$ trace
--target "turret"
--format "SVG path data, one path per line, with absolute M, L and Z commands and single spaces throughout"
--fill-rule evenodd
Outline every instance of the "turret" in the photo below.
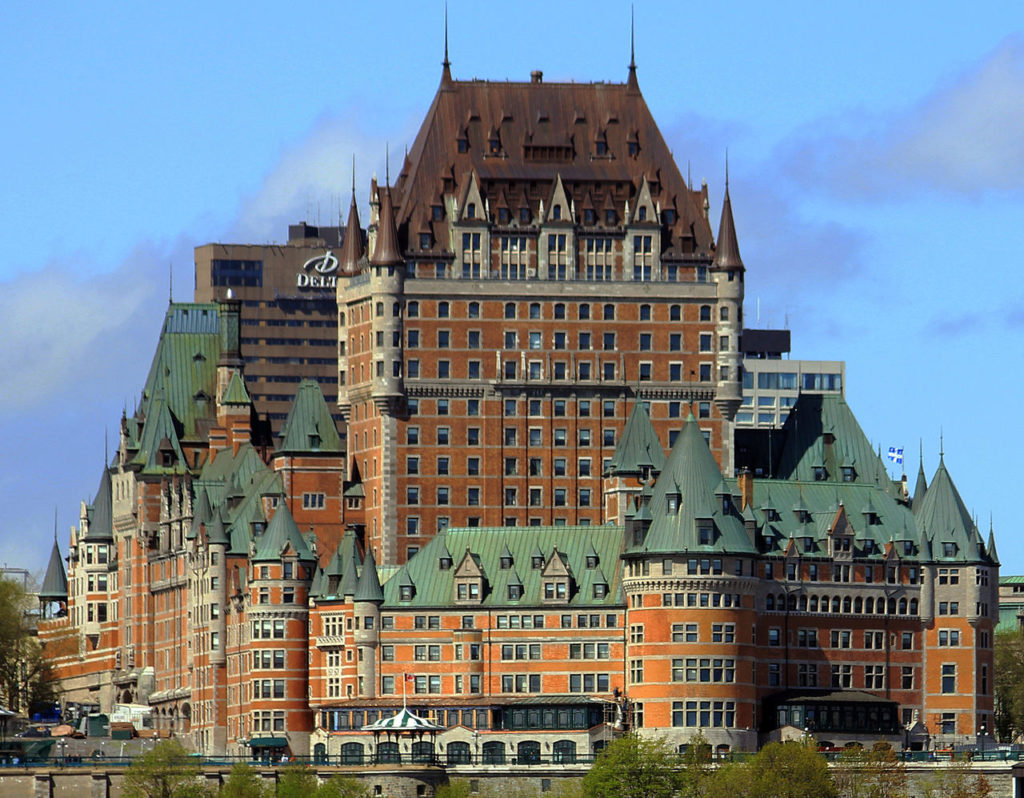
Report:
M 372 397 L 375 404 L 384 412 L 394 411 L 395 406 L 404 396 L 401 306 L 404 282 L 404 264 L 399 244 L 390 187 L 385 185 L 381 201 L 380 218 L 375 242 L 370 261 L 372 336 L 374 343 L 372 369 Z
M 358 693 L 363 698 L 376 698 L 376 651 L 378 644 L 378 632 L 380 625 L 380 610 L 384 597 L 372 552 L 367 550 L 358 584 L 355 591 L 353 606 L 356 626 L 354 638 L 358 651 Z

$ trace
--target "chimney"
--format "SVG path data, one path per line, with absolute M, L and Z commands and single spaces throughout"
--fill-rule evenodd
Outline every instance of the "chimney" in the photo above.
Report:
M 532 70 L 531 73 L 531 83 L 543 83 L 543 72 L 540 70 Z
M 741 512 L 745 510 L 753 504 L 754 481 L 751 471 L 744 467 L 737 475 L 737 481 L 741 496 Z

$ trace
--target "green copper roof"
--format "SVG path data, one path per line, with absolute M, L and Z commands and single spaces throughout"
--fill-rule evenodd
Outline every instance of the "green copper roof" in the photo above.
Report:
M 690 414 L 654 487 L 649 506 L 652 521 L 643 541 L 633 545 L 629 551 L 664 552 L 682 552 L 691 551 L 755 553 L 738 511 L 727 494 L 715 495 L 723 481 L 723 477 L 694 417 Z M 712 532 L 709 543 L 701 544 L 699 533 L 700 521 L 712 523 Z
M 110 473 L 108 468 L 104 465 L 98 490 L 92 504 L 87 533 L 84 539 L 91 542 L 104 542 L 113 540 L 112 505 L 112 497 Z
M 914 492 L 912 498 L 912 507 L 915 514 L 918 514 L 924 502 L 925 497 L 927 494 L 927 484 L 923 464 L 923 455 L 919 462 L 919 467 Z
M 281 437 L 282 441 L 276 452 L 289 454 L 300 453 L 325 453 L 340 454 L 344 452 L 340 437 L 318 383 L 311 380 L 304 380 L 299 387 L 290 411 L 282 429 Z
M 615 566 L 622 552 L 623 532 L 620 526 L 515 527 L 499 528 L 482 527 L 449 529 L 437 535 L 393 577 L 384 584 L 385 608 L 430 607 L 455 607 L 455 567 L 441 570 L 439 562 L 442 549 L 463 552 L 468 549 L 486 576 L 480 607 L 529 608 L 547 606 L 543 598 L 542 568 L 533 567 L 533 557 L 537 552 L 547 567 L 555 548 L 574 576 L 574 588 L 564 606 L 568 609 L 621 606 L 620 569 Z M 607 569 L 585 567 L 591 546 L 598 554 L 599 562 L 606 565 Z M 415 585 L 412 601 L 400 601 L 401 585 Z M 609 586 L 601 597 L 594 597 L 593 586 L 600 579 Z M 522 598 L 509 599 L 509 584 L 522 585 Z M 503 569 L 500 563 L 507 549 L 512 555 L 513 567 Z M 606 579 L 606 572 L 612 573 L 611 580 Z
M 346 595 L 354 595 L 358 583 L 357 570 L 360 561 L 356 536 L 352 530 L 346 530 L 339 544 L 324 570 L 324 580 L 321 592 L 321 597 L 326 598 L 331 597 L 342 598 Z
M 918 526 L 927 531 L 932 540 L 933 557 L 938 560 L 950 559 L 958 561 L 977 562 L 986 560 L 980 544 L 980 535 L 945 466 L 944 460 L 941 456 L 939 467 L 925 496 L 917 516 Z
M 191 525 L 186 537 L 188 539 L 197 539 L 201 526 L 209 521 L 212 516 L 212 509 L 206 489 L 200 486 L 195 487 L 196 497 L 193 506 L 193 517 Z
M 45 599 L 53 601 L 64 600 L 68 599 L 68 589 L 66 573 L 59 549 L 57 540 L 55 536 L 49 562 L 39 594 L 40 599 Z
M 367 551 L 363 564 L 357 587 L 354 596 L 354 602 L 384 602 L 384 595 L 377 572 L 375 559 L 371 551 Z
M 278 505 L 276 510 L 265 532 L 256 542 L 256 551 L 251 558 L 252 562 L 279 561 L 286 548 L 290 547 L 296 552 L 298 559 L 307 562 L 316 560 L 298 529 L 286 503 L 282 501 Z
M 853 467 L 852 481 L 859 484 L 878 484 L 889 492 L 890 480 L 883 463 L 874 450 L 843 398 L 833 394 L 804 394 L 800 395 L 783 428 L 784 444 L 775 473 L 781 479 L 794 479 L 810 482 L 816 481 L 816 469 L 824 466 L 826 481 L 835 482 L 843 481 L 843 467 Z
M 208 544 L 213 545 L 225 545 L 230 544 L 230 541 L 221 518 L 221 515 L 218 511 L 207 525 Z
M 226 391 L 222 399 L 222 403 L 226 405 L 243 405 L 247 406 L 251 404 L 251 399 L 245 387 L 243 378 L 237 369 L 232 372 L 232 376 Z
M 149 402 L 138 445 L 138 450 L 131 462 L 142 466 L 143 473 L 158 474 L 182 474 L 188 469 L 180 444 L 178 427 L 172 415 L 162 387 Z M 164 459 L 165 454 L 171 455 L 169 462 Z
M 656 435 L 642 400 L 636 400 L 607 469 L 608 476 L 625 475 L 638 476 L 648 471 L 660 472 L 665 465 L 666 459 L 662 446 Z

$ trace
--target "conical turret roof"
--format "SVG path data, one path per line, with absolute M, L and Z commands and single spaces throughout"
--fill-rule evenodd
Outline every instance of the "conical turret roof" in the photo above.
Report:
M 55 601 L 66 600 L 68 596 L 68 589 L 66 573 L 63 561 L 61 557 L 57 540 L 55 535 L 48 565 L 42 585 L 38 595 L 40 599 Z
M 359 262 L 365 254 L 354 189 L 353 190 L 344 240 L 340 260 L 340 267 L 343 274 L 353 275 L 359 272 Z
M 301 382 L 282 430 L 282 441 L 276 453 L 322 453 L 339 454 L 343 453 L 343 446 L 336 426 L 318 383 L 308 379 Z
M 648 470 L 658 474 L 665 466 L 666 456 L 651 423 L 643 401 L 636 400 L 608 467 L 608 476 L 624 475 L 637 476 Z
M 289 545 L 295 550 L 300 560 L 307 561 L 315 561 L 316 557 L 312 553 L 299 531 L 286 502 L 280 502 L 266 530 L 257 542 L 257 549 L 252 558 L 253 562 L 280 560 L 285 547 Z
M 399 244 L 390 187 L 386 185 L 382 193 L 380 214 L 375 247 L 370 259 L 371 264 L 378 266 L 392 266 L 403 263 Z
M 934 544 L 939 544 L 932 553 L 939 559 L 951 558 L 961 561 L 981 561 L 983 557 L 978 542 L 980 538 L 976 526 L 944 464 L 944 458 L 940 457 L 940 464 L 916 516 L 919 528 L 927 530 Z M 953 543 L 955 547 L 953 553 L 949 553 L 945 544 Z
M 924 502 L 928 487 L 923 465 L 923 452 L 919 462 L 919 467 L 914 492 L 912 498 L 912 510 L 915 515 L 918 514 Z
M 354 601 L 380 603 L 384 602 L 384 596 L 377 571 L 375 559 L 372 552 L 368 550 L 366 554 L 356 590 L 354 596 Z
M 112 510 L 112 497 L 110 473 L 108 468 L 104 466 L 101 476 L 100 484 L 92 505 L 92 512 L 89 520 L 88 531 L 84 539 L 91 542 L 104 541 L 111 541 L 113 537 Z
M 740 255 L 727 180 L 725 191 L 721 219 L 713 264 L 713 268 L 724 269 L 743 269 L 744 265 Z

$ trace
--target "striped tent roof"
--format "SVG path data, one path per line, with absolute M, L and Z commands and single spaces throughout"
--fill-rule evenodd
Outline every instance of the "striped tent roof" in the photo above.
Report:
M 362 727 L 362 731 L 402 733 L 400 732 L 432 732 L 443 731 L 445 727 L 433 723 L 412 713 L 404 707 L 398 712 L 392 716 Z

